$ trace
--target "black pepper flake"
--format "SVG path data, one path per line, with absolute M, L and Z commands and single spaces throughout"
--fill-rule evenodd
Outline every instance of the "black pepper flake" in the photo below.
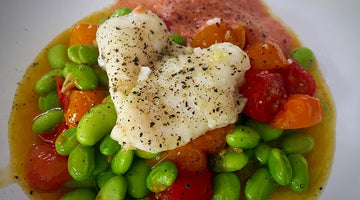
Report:
M 133 60 L 134 63 L 137 67 L 139 65 L 138 60 L 139 62 L 139 58 L 136 56 Z
M 155 124 L 155 122 L 150 122 L 150 127 L 153 127 Z
M 32 195 L 33 193 L 32 189 L 31 191 L 30 189 L 29 194 Z
M 15 177 L 14 175 L 15 179 L 16 179 L 20 178 L 16 175 Z

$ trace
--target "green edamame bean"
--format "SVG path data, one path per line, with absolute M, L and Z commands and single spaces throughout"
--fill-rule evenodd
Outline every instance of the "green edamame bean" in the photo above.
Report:
M 212 200 L 237 200 L 241 197 L 240 196 L 241 187 L 239 178 L 233 173 L 229 172 L 225 172 L 227 173 L 220 173 L 215 176 L 213 183 L 213 196 Z
M 93 172 L 93 175 L 97 175 L 103 172 L 109 167 L 110 163 L 108 162 L 106 157 L 101 154 L 99 153 L 101 152 L 96 151 L 95 154 L 95 168 Z
M 247 182 L 245 186 L 245 195 L 247 199 L 248 200 L 264 200 L 268 199 L 268 198 L 274 190 L 274 182 L 272 177 L 268 169 L 264 168 L 260 168 L 253 174 Z
M 70 47 L 67 50 L 67 54 L 70 60 L 75 63 L 80 64 L 82 64 L 82 61 L 79 55 L 79 52 L 81 45 L 74 45 Z
M 314 145 L 314 141 L 312 137 L 310 135 L 299 133 L 291 133 L 287 135 L 281 143 L 280 146 L 283 151 L 287 154 L 302 154 L 308 152 L 312 149 Z
M 177 177 L 177 172 L 178 174 L 177 168 L 174 163 L 173 163 L 169 161 L 165 161 L 154 167 L 150 172 L 146 179 L 146 185 L 149 190 L 156 193 L 164 191 L 173 184 Z
M 147 159 L 149 159 L 154 158 L 160 154 L 160 152 L 157 153 L 147 152 L 140 149 L 136 149 L 135 151 L 135 155 L 140 158 Z
M 67 62 L 65 65 L 65 68 L 64 66 L 62 74 L 65 79 L 70 72 L 71 74 L 71 71 L 77 64 L 71 62 Z
M 293 174 L 292 173 L 292 169 L 289 161 L 285 153 L 279 149 L 275 148 L 270 151 L 270 152 L 268 160 L 268 167 L 271 174 L 273 178 L 278 184 L 283 185 L 287 185 L 291 182 Z
M 132 10 L 130 8 L 126 7 L 121 7 L 123 8 L 119 8 L 116 10 L 114 12 L 111 16 L 111 17 L 115 17 L 122 16 L 126 15 L 132 12 Z
M 69 156 L 68 161 L 68 170 L 70 174 L 74 179 L 79 181 L 84 180 L 88 178 L 92 175 L 93 172 L 95 167 L 94 152 L 94 147 L 89 147 L 79 144 L 72 150 Z
M 270 146 L 265 143 L 260 143 L 255 149 L 255 156 L 257 161 L 262 165 L 266 165 L 268 161 L 269 154 L 272 149 Z
M 128 150 L 126 151 L 122 149 L 117 152 L 117 153 L 113 158 L 111 164 L 112 169 L 114 173 L 120 175 L 120 174 L 124 174 L 130 167 L 132 163 L 134 155 L 134 153 L 132 150 Z
M 246 153 L 242 152 L 228 152 L 223 155 L 218 155 L 216 156 L 212 159 L 210 164 L 215 172 L 230 172 L 237 171 L 241 169 L 248 164 L 249 160 L 248 156 Z
M 171 36 L 170 36 L 174 42 L 180 45 L 185 45 L 185 40 L 182 35 L 178 34 L 171 34 Z
M 41 78 L 38 80 L 35 86 L 35 89 L 38 94 L 46 94 L 52 91 L 56 90 L 56 76 L 62 76 L 62 70 L 60 69 L 54 69 L 46 74 Z
M 51 67 L 54 68 L 64 68 L 65 64 L 67 61 L 67 49 L 65 45 L 59 44 L 57 45 L 55 45 L 49 50 L 48 55 L 48 61 Z
M 69 192 L 60 198 L 60 200 L 88 200 L 95 199 L 96 195 L 96 194 L 93 190 L 89 189 L 79 189 Z
M 102 140 L 99 146 L 99 149 L 102 154 L 108 156 L 110 156 L 116 153 L 121 147 L 117 141 L 113 140 L 110 136 L 111 135 L 106 135 Z
M 76 139 L 76 134 L 77 128 L 75 127 L 73 127 L 61 133 L 57 138 L 55 142 L 55 148 L 58 154 L 59 154 L 64 156 L 69 155 L 73 148 L 77 146 L 78 144 L 77 137 Z
M 125 197 L 127 189 L 127 184 L 126 180 L 123 176 L 119 175 L 116 175 L 109 179 L 103 186 L 96 197 L 96 199 L 107 200 L 123 200 Z
M 291 181 L 290 186 L 291 190 L 297 192 L 306 192 L 308 188 L 309 184 L 309 178 L 308 165 L 306 159 L 302 156 L 298 154 L 293 154 L 288 156 L 288 159 L 291 165 L 293 172 L 293 177 Z
M 44 112 L 54 108 L 60 108 L 61 106 L 58 96 L 57 91 L 53 91 L 44 96 L 40 96 L 38 100 L 38 103 L 40 110 Z
M 101 189 L 109 179 L 116 175 L 117 174 L 113 173 L 110 169 L 109 171 L 106 171 L 102 173 L 97 176 L 96 181 L 98 188 L 100 188 Z
M 134 198 L 142 198 L 146 196 L 149 192 L 146 185 L 146 180 L 148 175 L 150 171 L 150 167 L 141 159 L 135 159 L 130 168 L 124 175 L 127 181 L 128 185 L 128 191 L 127 189 L 128 194 Z
M 93 67 L 94 71 L 96 74 L 101 85 L 106 88 L 108 87 L 108 81 L 109 83 L 107 73 L 99 67 L 94 67 L 94 69 Z
M 254 147 L 258 145 L 260 138 L 259 134 L 253 129 L 249 127 L 243 126 L 236 126 L 232 133 L 227 135 L 226 137 L 226 141 L 229 146 L 236 148 L 249 149 Z
M 96 184 L 95 177 L 93 176 L 88 177 L 90 178 L 80 181 L 78 181 L 74 179 L 72 179 L 66 182 L 63 186 L 67 187 L 68 188 L 96 188 Z
M 70 70 L 71 75 L 75 78 L 74 84 L 78 89 L 83 90 L 92 90 L 96 88 L 98 84 L 98 79 L 95 72 L 94 71 L 91 66 L 85 65 L 74 65 L 74 67 L 70 68 L 71 72 Z
M 63 111 L 59 109 L 53 109 L 43 113 L 36 118 L 33 124 L 32 129 L 35 133 L 43 133 L 48 131 L 52 129 L 57 125 L 63 122 Z
M 79 57 L 83 65 L 84 64 L 93 65 L 97 64 L 97 61 L 99 54 L 98 50 L 92 45 L 81 45 L 81 47 L 79 49 Z
M 77 131 L 77 138 L 80 144 L 87 146 L 91 146 L 95 144 L 102 139 L 105 135 L 110 133 L 115 124 L 117 116 L 114 106 L 112 102 L 107 102 L 98 105 L 94 107 L 82 117 L 79 123 Z
M 260 139 L 266 142 L 277 139 L 278 138 L 283 134 L 283 130 L 274 128 L 269 125 L 268 123 L 264 123 L 254 120 L 249 120 L 247 121 L 246 121 L 245 125 L 248 126 L 252 128 L 260 135 Z
M 291 52 L 290 56 L 297 61 L 300 65 L 301 66 L 305 69 L 309 69 L 313 61 L 313 56 L 314 56 L 312 51 L 309 48 L 304 47 L 296 49 Z

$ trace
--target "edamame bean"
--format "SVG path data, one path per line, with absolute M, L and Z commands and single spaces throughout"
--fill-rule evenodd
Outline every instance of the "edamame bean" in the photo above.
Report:
M 96 199 L 107 200 L 123 200 L 125 197 L 127 189 L 127 184 L 126 180 L 123 176 L 119 175 L 116 175 L 109 179 L 103 186 L 96 197 Z
M 121 7 L 123 8 L 119 8 L 116 10 L 114 12 L 111 16 L 111 17 L 115 17 L 122 16 L 126 15 L 132 12 L 132 10 L 130 8 L 126 7 Z
M 62 74 L 64 78 L 65 76 L 65 79 L 70 72 L 71 72 L 72 68 L 74 68 L 77 64 L 71 62 L 67 62 L 65 65 L 64 69 L 63 67 L 63 71 Z
M 79 181 L 84 180 L 88 178 L 92 175 L 93 172 L 95 167 L 94 152 L 94 147 L 89 147 L 79 144 L 72 150 L 69 156 L 68 161 L 68 170 L 70 174 L 74 179 Z
M 109 171 L 106 171 L 102 173 L 97 176 L 96 181 L 98 188 L 100 188 L 101 189 L 106 182 L 111 178 L 117 174 L 113 173 L 110 169 Z
M 54 108 L 61 108 L 61 105 L 58 96 L 57 91 L 53 91 L 44 96 L 40 96 L 38 100 L 38 103 L 40 110 L 44 112 Z
M 108 156 L 110 156 L 116 153 L 121 147 L 117 141 L 113 140 L 110 136 L 111 135 L 106 135 L 102 140 L 99 146 L 99 149 L 102 154 Z
M 55 45 L 49 50 L 48 55 L 48 61 L 51 67 L 54 68 L 64 68 L 65 64 L 67 61 L 67 49 L 65 45 L 59 44 L 57 45 Z
M 90 200 L 95 199 L 96 195 L 96 194 L 93 190 L 89 189 L 79 189 L 69 192 L 59 199 L 62 200 Z
M 249 127 L 243 126 L 236 126 L 232 133 L 227 135 L 226 137 L 226 141 L 229 146 L 236 148 L 249 149 L 254 147 L 258 145 L 260 138 L 259 134 L 253 129 Z
M 98 79 L 95 72 L 94 71 L 91 66 L 86 65 L 82 65 L 78 64 L 80 65 L 73 65 L 75 66 L 70 68 L 70 72 L 71 74 L 74 78 L 75 79 L 74 84 L 78 89 L 83 90 L 92 90 L 96 88 L 98 84 Z
M 278 184 L 283 185 L 287 185 L 291 182 L 293 174 L 292 173 L 292 169 L 289 161 L 285 153 L 279 149 L 275 148 L 270 151 L 270 152 L 268 160 L 268 167 L 271 174 L 273 178 Z
M 36 118 L 33 124 L 32 129 L 35 133 L 43 133 L 48 131 L 52 129 L 57 125 L 63 122 L 63 111 L 59 109 L 52 109 L 48 111 L 44 113 L 43 113 Z
M 149 159 L 154 158 L 160 154 L 160 152 L 156 153 L 147 152 L 140 149 L 136 149 L 135 151 L 135 155 L 140 158 L 147 159 Z
M 88 177 L 90 178 L 80 181 L 78 181 L 74 179 L 72 179 L 66 182 L 63 186 L 69 188 L 96 188 L 96 184 L 95 177 L 93 176 Z
M 249 120 L 247 121 L 246 121 L 245 125 L 248 126 L 252 128 L 260 135 L 260 139 L 266 142 L 277 139 L 278 138 L 283 134 L 283 130 L 274 128 L 269 125 L 268 123 L 264 123 L 254 120 Z
M 253 174 L 247 182 L 245 186 L 245 195 L 247 199 L 248 200 L 264 200 L 268 199 L 268 198 L 274 190 L 274 183 L 271 175 L 267 168 L 260 168 Z
M 61 133 L 57 138 L 55 142 L 55 148 L 58 154 L 59 154 L 64 156 L 69 155 L 73 148 L 77 146 L 78 144 L 77 137 L 76 139 L 76 134 L 77 128 L 75 127 L 73 127 Z
M 156 193 L 164 191 L 173 184 L 177 177 L 177 172 L 178 174 L 177 168 L 174 163 L 173 163 L 169 161 L 165 161 L 154 167 L 150 172 L 146 179 L 146 185 L 149 190 Z
M 304 47 L 296 49 L 291 52 L 290 56 L 297 61 L 300 65 L 301 66 L 305 69 L 309 69 L 313 61 L 313 56 L 314 56 L 312 51 L 309 48 Z
M 93 172 L 93 175 L 97 175 L 105 171 L 109 166 L 110 165 L 105 156 L 103 156 L 103 155 L 96 151 L 95 154 L 95 168 Z
M 75 63 L 80 64 L 82 64 L 82 60 L 80 59 L 79 52 L 81 45 L 74 45 L 70 47 L 67 50 L 67 54 L 70 60 Z
M 309 184 L 309 180 L 308 165 L 306 159 L 302 156 L 298 154 L 293 154 L 288 156 L 289 161 L 291 165 L 293 172 L 293 177 L 291 181 L 290 186 L 291 190 L 295 191 L 296 192 L 306 192 L 308 188 Z
M 132 163 L 134 155 L 134 152 L 131 150 L 124 150 L 122 149 L 118 151 L 118 152 L 113 158 L 111 164 L 112 169 L 114 173 L 120 175 L 120 174 L 124 174 L 130 167 Z
M 240 196 L 241 187 L 239 178 L 233 173 L 229 172 L 225 172 L 227 173 L 220 173 L 215 176 L 213 183 L 213 196 L 212 200 L 237 200 L 241 197 Z
M 77 138 L 79 143 L 87 146 L 91 146 L 95 144 L 102 139 L 105 135 L 110 133 L 115 124 L 117 116 L 113 103 L 111 101 L 109 102 L 100 104 L 94 107 L 82 117 L 79 123 L 77 131 Z
M 312 149 L 314 145 L 314 141 L 312 137 L 309 135 L 301 133 L 291 133 L 287 135 L 281 143 L 280 146 L 283 151 L 287 154 L 302 154 L 308 152 Z
M 103 87 L 108 88 L 108 77 L 105 71 L 100 68 L 101 67 L 94 67 L 94 69 L 93 67 L 94 71 L 96 74 L 100 83 Z
M 81 45 L 81 47 L 79 49 L 79 57 L 82 62 L 82 64 L 94 65 L 97 64 L 97 61 L 99 54 L 98 50 L 92 45 Z
M 170 36 L 174 42 L 180 45 L 185 45 L 185 40 L 182 35 L 178 34 L 171 34 L 171 36 Z
M 272 149 L 270 146 L 265 143 L 260 143 L 255 149 L 255 156 L 257 161 L 262 165 L 266 165 L 268 161 L 269 154 Z
M 60 69 L 54 69 L 46 74 L 41 78 L 38 80 L 35 86 L 35 89 L 38 94 L 46 94 L 52 91 L 56 90 L 56 76 L 62 76 L 62 70 Z
M 249 159 L 247 154 L 243 152 L 228 152 L 223 155 L 218 155 L 216 156 L 212 159 L 210 164 L 215 172 L 230 172 L 237 171 L 241 169 L 245 166 L 246 166 L 249 161 Z
M 130 168 L 124 175 L 127 181 L 128 185 L 128 191 L 127 189 L 128 194 L 134 198 L 142 198 L 146 196 L 149 192 L 146 185 L 146 180 L 148 175 L 150 171 L 150 167 L 141 159 L 135 159 Z

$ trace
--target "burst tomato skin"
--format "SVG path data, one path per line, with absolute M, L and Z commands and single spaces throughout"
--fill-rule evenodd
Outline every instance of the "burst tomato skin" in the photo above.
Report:
M 245 83 L 239 88 L 240 92 L 247 98 L 247 102 L 244 109 L 244 114 L 251 118 L 261 122 L 268 122 L 272 121 L 278 110 L 281 105 L 286 98 L 286 93 L 284 81 L 282 76 L 274 71 L 270 70 L 262 70 L 251 68 L 245 73 Z
M 67 158 L 60 155 L 56 153 L 55 148 L 50 146 L 46 144 L 37 144 L 32 151 L 28 160 L 26 167 L 26 175 L 27 179 L 32 186 L 40 190 L 45 191 L 53 190 L 58 188 L 66 182 L 71 179 L 70 175 L 67 168 Z
M 211 186 L 211 178 L 212 174 L 209 172 L 202 172 L 204 173 L 188 174 L 177 178 L 173 185 L 163 192 L 151 195 L 150 199 L 153 200 L 208 200 L 212 198 L 213 194 Z
M 299 94 L 305 94 L 311 96 L 313 96 L 316 90 L 316 85 L 315 81 L 310 73 L 302 67 L 301 67 L 297 61 L 293 60 L 291 60 L 291 64 L 287 67 L 281 69 L 280 72 L 282 75 L 284 79 L 286 90 L 288 95 Z

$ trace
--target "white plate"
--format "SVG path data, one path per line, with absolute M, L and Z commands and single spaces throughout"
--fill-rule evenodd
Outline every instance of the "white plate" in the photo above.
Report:
M 360 42 L 359 36 L 360 30 L 360 16 L 358 12 L 360 8 L 360 1 L 352 0 L 304 0 L 300 1 L 278 0 L 265 0 L 275 14 L 281 18 L 284 22 L 296 32 L 303 44 L 309 47 L 315 52 L 319 65 L 335 99 L 338 114 L 337 121 L 337 132 L 335 160 L 330 178 L 323 194 L 320 199 L 325 200 L 352 199 L 359 199 L 360 174 L 357 169 L 360 169 L 360 146 L 358 142 L 359 133 L 356 126 L 360 121 L 360 98 L 359 79 L 360 69 L 358 61 Z M 7 124 L 14 94 L 17 86 L 17 82 L 21 80 L 25 70 L 31 63 L 41 49 L 57 35 L 83 17 L 110 4 L 113 0 L 80 0 L 74 1 L 68 0 L 64 1 L 54 0 L 35 0 L 29 1 L 13 0 L 0 2 L 0 92 L 1 97 L 0 104 L 0 167 L 7 166 L 9 156 L 7 134 Z M 28 199 L 19 187 L 15 185 L 0 189 L 0 199 Z

